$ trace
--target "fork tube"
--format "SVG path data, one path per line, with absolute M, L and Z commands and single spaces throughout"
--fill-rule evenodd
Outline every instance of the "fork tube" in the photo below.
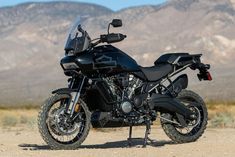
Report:
M 70 116 L 71 118 L 74 112 L 75 106 L 78 101 L 80 97 L 81 91 L 83 87 L 84 83 L 86 77 L 84 76 L 83 75 L 82 81 L 79 88 L 77 92 L 72 92 L 71 95 L 72 96 L 71 99 L 68 109 L 67 113 L 71 115 Z
M 71 79 L 68 85 L 68 88 L 72 88 L 74 84 L 74 80 L 76 79 L 72 78 Z

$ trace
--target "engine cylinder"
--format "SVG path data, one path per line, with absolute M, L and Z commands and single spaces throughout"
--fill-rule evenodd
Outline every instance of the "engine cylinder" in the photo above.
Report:
M 141 95 L 137 96 L 135 96 L 133 100 L 134 100 L 134 105 L 138 108 L 142 106 L 143 100 L 142 101 L 143 97 L 142 99 Z

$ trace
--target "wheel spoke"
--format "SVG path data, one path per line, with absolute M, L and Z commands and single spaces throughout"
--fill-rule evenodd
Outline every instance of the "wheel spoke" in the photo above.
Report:
M 47 120 L 46 118 L 46 123 L 48 127 L 49 131 L 53 138 L 57 140 L 59 142 L 73 142 L 75 138 L 79 138 L 83 133 L 85 127 L 86 121 L 86 115 L 83 109 L 82 107 L 80 111 L 82 112 L 77 113 L 77 114 L 74 119 L 75 120 L 74 124 L 66 124 L 66 127 L 65 124 L 67 120 L 62 120 L 65 118 L 67 118 L 65 114 L 64 116 L 64 111 L 65 107 L 62 107 L 65 105 L 63 105 L 65 101 L 61 100 L 60 103 L 55 103 L 51 108 L 48 113 Z M 60 120 L 53 120 L 57 118 L 58 119 L 59 118 Z
M 74 120 L 68 115 L 66 114 L 65 110 L 68 99 L 70 99 L 67 95 L 63 94 L 55 94 L 55 95 L 48 99 L 43 105 L 44 105 L 40 112 L 39 116 L 39 120 L 38 125 L 39 123 L 39 129 L 42 136 L 42 137 L 51 138 L 53 143 L 53 144 L 48 143 L 52 148 L 64 148 L 62 147 L 66 145 L 69 146 L 65 148 L 74 148 L 79 146 L 80 144 L 86 137 L 90 128 L 89 124 L 90 122 L 90 117 L 89 110 L 86 104 L 81 100 L 79 101 L 81 105 L 79 112 L 75 113 L 76 117 Z M 46 141 L 47 142 L 46 139 L 42 138 Z
M 186 129 L 187 133 L 189 133 L 189 128 L 188 127 L 184 128 Z
M 197 103 L 193 100 L 183 99 L 181 101 L 184 105 L 189 107 L 192 112 L 197 113 L 196 115 L 201 117 L 197 117 L 200 119 L 190 121 L 189 123 L 188 121 L 188 126 L 187 126 L 183 128 L 178 127 L 178 129 L 177 129 L 181 134 L 186 135 L 190 135 L 190 136 L 196 133 L 200 128 L 200 124 L 203 120 L 203 109 L 199 107 L 194 106 L 194 103 Z M 176 125 L 175 127 L 177 127 Z

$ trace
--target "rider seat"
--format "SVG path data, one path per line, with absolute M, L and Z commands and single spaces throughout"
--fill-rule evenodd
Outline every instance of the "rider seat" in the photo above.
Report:
M 169 64 L 161 64 L 161 65 L 149 67 L 140 67 L 141 70 L 149 81 L 156 81 L 166 76 L 170 73 L 173 72 L 173 66 Z
M 155 65 L 164 64 L 174 64 L 179 57 L 187 57 L 191 56 L 187 53 L 168 53 L 166 54 L 165 54 L 159 57 L 154 63 Z
M 154 63 L 155 66 L 149 67 L 140 67 L 141 71 L 143 72 L 146 77 L 148 81 L 157 81 L 162 78 L 173 72 L 175 67 L 176 70 L 182 68 L 187 65 L 193 63 L 193 60 L 196 58 L 200 58 L 201 54 L 195 54 L 191 55 L 188 53 L 168 53 L 159 57 Z

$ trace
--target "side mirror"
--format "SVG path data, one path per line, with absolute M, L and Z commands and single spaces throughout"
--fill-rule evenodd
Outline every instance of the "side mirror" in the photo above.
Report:
M 77 26 L 77 30 L 83 34 L 84 36 L 85 31 L 83 30 L 81 25 L 80 24 Z
M 120 19 L 113 19 L 111 23 L 110 24 L 114 27 L 121 27 L 122 25 L 122 20 Z

